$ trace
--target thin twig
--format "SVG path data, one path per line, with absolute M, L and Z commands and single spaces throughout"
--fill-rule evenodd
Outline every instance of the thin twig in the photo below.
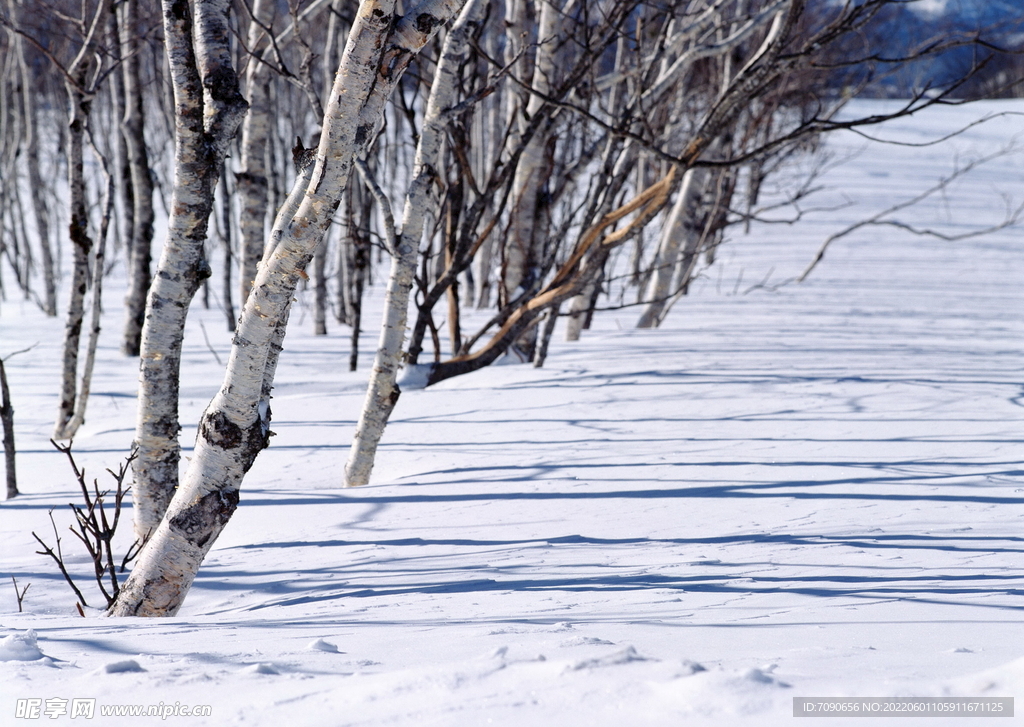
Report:
M 57 551 L 56 552 L 49 546 L 33 531 L 32 535 L 40 544 L 44 550 L 35 552 L 40 554 L 49 556 L 54 560 L 63 576 L 76 595 L 80 603 L 88 606 L 81 592 L 72 579 L 65 566 L 60 546 L 61 541 L 52 515 L 53 509 L 52 507 L 49 512 L 50 521 L 55 534 Z
M 1024 211 L 1024 204 L 1009 213 L 1002 223 L 982 229 L 954 236 L 948 236 L 929 229 L 920 230 L 901 222 L 883 219 L 887 216 L 915 205 L 932 195 L 943 190 L 955 180 L 981 165 L 1011 152 L 1013 147 L 1005 147 L 999 151 L 975 160 L 960 168 L 956 169 L 949 175 L 940 179 L 935 185 L 913 197 L 898 203 L 868 218 L 853 224 L 830 236 L 824 241 L 813 259 L 795 282 L 803 282 L 823 258 L 831 243 L 867 226 L 884 225 L 899 227 L 918 234 L 928 235 L 947 240 L 959 240 L 994 232 L 1016 223 Z
M 390 203 L 386 195 L 374 179 L 372 173 L 364 159 L 360 158 L 355 162 L 361 178 L 365 185 L 379 205 L 384 221 L 386 236 L 385 245 L 388 252 L 394 256 L 397 255 L 395 247 L 397 239 L 394 217 Z
M 205 327 L 202 320 L 200 320 L 199 323 L 208 349 L 213 355 L 219 367 L 223 365 L 221 360 L 215 349 L 212 346 L 207 334 Z
M 17 599 L 19 613 L 23 612 L 23 601 L 25 596 L 32 583 L 27 584 L 23 589 L 19 589 L 16 579 L 13 575 L 12 578 Z

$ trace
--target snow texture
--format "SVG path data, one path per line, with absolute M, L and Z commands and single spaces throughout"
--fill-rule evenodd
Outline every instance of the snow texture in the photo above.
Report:
M 0 661 L 35 661 L 43 658 L 44 656 L 37 646 L 37 636 L 34 630 L 30 630 L 20 633 L 10 633 L 0 641 Z
M 370 486 L 343 490 L 341 470 L 362 400 L 376 332 L 366 330 L 359 372 L 346 372 L 348 329 L 313 337 L 305 297 L 293 315 L 274 390 L 272 443 L 245 478 L 239 509 L 210 553 L 178 617 L 152 620 L 79 617 L 70 591 L 30 534 L 52 538 L 49 509 L 64 534 L 78 490 L 64 459 L 47 442 L 57 402 L 62 323 L 9 293 L 0 313 L 0 355 L 39 343 L 7 363 L 16 416 L 21 497 L 0 504 L 2 572 L 31 587 L 19 614 L 12 586 L 0 592 L 0 725 L 13 725 L 16 699 L 95 698 L 98 705 L 211 705 L 212 717 L 175 717 L 166 724 L 337 727 L 344 725 L 813 725 L 791 717 L 794 696 L 1024 696 L 1023 468 L 1021 462 L 1024 264 L 1020 228 L 952 243 L 873 226 L 837 241 L 806 283 L 793 283 L 826 237 L 930 186 L 959 163 L 1005 145 L 1023 128 L 1013 116 L 996 118 L 940 145 L 914 148 L 873 143 L 850 133 L 829 138 L 833 162 L 797 225 L 756 223 L 748 236 L 738 227 L 659 330 L 636 330 L 637 307 L 601 312 L 579 342 L 554 341 L 545 367 L 504 365 L 403 394 L 385 434 Z M 74 444 L 79 463 L 102 484 L 130 448 L 138 364 L 118 354 L 121 291 L 115 278 L 109 284 L 89 416 Z M 997 222 L 1024 194 L 1024 165 L 1018 150 L 982 166 L 899 219 L 954 234 Z M 231 343 L 220 311 L 195 304 L 188 322 L 180 400 L 187 458 L 199 417 L 224 374 L 202 338 L 201 320 L 223 360 Z M 1024 109 L 1015 102 L 947 108 L 873 131 L 884 138 L 924 142 L 989 112 Z M 91 563 L 70 536 L 62 539 L 69 568 L 89 598 Z M 363 321 L 376 320 L 382 297 L 372 290 Z M 145 719 L 108 717 L 103 724 L 150 724 Z M 467 311 L 467 329 L 489 314 Z

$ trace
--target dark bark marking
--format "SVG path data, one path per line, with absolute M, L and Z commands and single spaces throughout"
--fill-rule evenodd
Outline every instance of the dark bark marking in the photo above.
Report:
M 189 4 L 187 0 L 175 0 L 167 6 L 169 16 L 175 20 L 181 22 L 189 22 L 191 21 Z
M 211 277 L 212 271 L 208 261 L 204 258 L 200 258 L 197 262 L 196 267 L 196 272 L 197 284 Z
M 269 436 L 265 434 L 263 423 L 258 416 L 249 427 L 244 429 L 229 420 L 223 412 L 215 411 L 204 415 L 200 424 L 199 436 L 211 444 L 225 450 L 235 450 L 242 466 L 243 473 L 248 471 L 260 451 L 269 445 Z
M 260 175 L 247 172 L 235 172 L 234 174 L 237 182 L 241 184 L 248 184 L 264 188 L 268 187 L 268 178 L 264 175 Z
M 189 542 L 201 548 L 217 533 L 224 527 L 237 507 L 239 500 L 239 492 L 234 488 L 226 490 L 219 490 L 209 493 L 193 503 L 173 517 L 169 524 L 186 537 Z
M 373 124 L 361 124 L 356 130 L 354 142 L 360 148 L 365 144 L 373 130 Z
M 436 27 L 443 24 L 442 20 L 429 13 L 422 13 L 417 16 L 414 24 L 417 31 L 425 35 L 431 34 Z

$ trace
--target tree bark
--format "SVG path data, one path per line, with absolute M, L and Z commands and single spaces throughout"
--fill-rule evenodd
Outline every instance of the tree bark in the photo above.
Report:
M 222 192 L 221 207 L 223 259 L 221 288 L 223 308 L 226 320 L 227 330 L 233 332 L 235 328 L 235 310 L 233 302 L 233 294 L 232 275 L 234 264 L 232 227 L 233 223 L 232 204 L 232 195 L 229 187 L 226 169 L 222 167 L 220 187 Z
M 36 85 L 33 81 L 25 41 L 18 36 L 12 40 L 19 51 L 19 62 L 22 85 L 22 98 L 24 126 L 24 148 L 30 188 L 34 191 L 31 197 L 37 235 L 39 239 L 44 281 L 44 312 L 49 316 L 55 317 L 57 313 L 57 290 L 56 275 L 49 223 L 49 213 L 46 203 L 46 195 L 42 192 L 45 188 L 40 170 L 38 121 L 38 108 L 39 100 L 33 90 Z M 23 0 L 17 4 L 20 13 L 24 13 Z
M 327 248 L 327 237 L 325 236 L 313 258 L 313 273 L 314 297 L 313 314 L 314 334 L 320 336 L 326 336 L 328 332 L 326 324 L 327 298 L 326 264 Z
M 140 352 L 142 329 L 145 316 L 146 296 L 151 283 L 151 250 L 154 220 L 153 199 L 153 187 L 144 132 L 144 108 L 140 69 L 138 31 L 138 0 L 124 0 L 122 7 L 121 32 L 121 46 L 125 95 L 125 114 L 122 124 L 122 134 L 127 150 L 127 158 L 132 194 L 132 216 L 128 284 L 125 300 L 125 323 L 121 351 L 127 356 L 138 356 Z
M 135 441 L 139 455 L 133 463 L 133 495 L 136 537 L 143 539 L 157 527 L 178 483 L 179 443 L 178 396 L 181 349 L 188 306 L 203 279 L 211 274 L 203 250 L 214 199 L 214 190 L 229 143 L 248 106 L 239 91 L 228 48 L 227 0 L 197 0 L 194 27 L 188 0 L 163 0 L 164 32 L 175 102 L 175 156 L 172 201 L 167 236 L 147 301 L 141 346 L 139 401 Z
M 0 423 L 3 427 L 3 444 L 5 456 L 6 490 L 6 499 L 12 499 L 18 495 L 16 468 L 16 453 L 14 433 L 14 410 L 11 400 L 7 377 L 3 359 L 0 359 Z
M 504 353 L 527 330 L 534 325 L 546 309 L 556 306 L 576 295 L 600 274 L 611 251 L 629 239 L 649 223 L 662 208 L 676 185 L 677 170 L 673 167 L 667 175 L 644 190 L 627 203 L 604 215 L 599 222 L 587 229 L 573 253 L 557 272 L 551 282 L 535 295 L 519 304 L 506 319 L 501 327 L 484 347 L 471 354 L 456 356 L 449 360 L 433 364 L 427 373 L 425 385 L 430 386 L 446 379 L 472 372 L 488 366 Z M 604 231 L 635 212 L 637 216 L 622 228 L 608 234 Z
M 106 7 L 106 45 L 109 50 L 112 71 L 109 75 L 109 96 L 111 100 L 108 111 L 111 116 L 111 132 L 109 136 L 109 148 L 113 157 L 114 183 L 120 206 L 120 226 L 115 242 L 115 250 L 123 242 L 125 250 L 126 272 L 130 279 L 131 257 L 131 248 L 133 236 L 134 214 L 133 192 L 128 157 L 127 141 L 123 132 L 124 119 L 126 115 L 126 94 L 124 72 L 124 56 L 120 28 L 124 18 L 118 7 L 116 0 L 102 0 Z
M 106 160 L 101 159 L 106 177 L 106 186 L 103 196 L 101 226 L 96 244 L 92 252 L 92 278 L 90 312 L 90 328 L 85 357 L 74 414 L 64 428 L 65 438 L 73 438 L 84 421 L 91 386 L 99 335 L 101 331 L 102 301 L 102 286 L 104 269 L 106 242 L 113 213 L 114 179 L 108 170 Z
M 665 223 L 648 285 L 646 297 L 648 302 L 637 324 L 637 328 L 651 328 L 660 325 L 662 311 L 672 294 L 671 285 L 678 261 L 683 259 L 687 268 L 691 268 L 697 254 L 699 245 L 705 233 L 707 213 L 702 214 L 705 188 L 711 175 L 707 169 L 690 169 L 685 175 L 678 197 Z
M 249 58 L 246 74 L 246 90 L 249 102 L 249 110 L 242 123 L 241 140 L 241 170 L 236 173 L 236 189 L 240 206 L 240 229 L 241 241 L 239 255 L 240 268 L 239 289 L 239 303 L 243 306 L 257 274 L 257 265 L 263 255 L 268 198 L 268 183 L 266 163 L 267 140 L 270 118 L 269 79 L 266 66 L 257 58 L 268 41 L 263 27 L 269 27 L 273 16 L 273 9 L 269 0 L 255 0 L 251 11 L 253 16 L 248 33 L 248 47 L 253 56 Z
M 545 363 L 550 343 L 559 315 L 559 311 L 560 305 L 557 304 L 552 307 L 548 308 L 543 330 L 539 339 L 533 362 L 534 368 L 542 368 Z
M 89 236 L 87 204 L 85 197 L 84 157 L 83 152 L 86 125 L 92 102 L 85 92 L 85 68 L 81 66 L 73 81 L 67 81 L 66 86 L 71 108 L 71 118 L 68 130 L 68 166 L 71 215 L 69 233 L 73 248 L 73 265 L 70 294 L 65 328 L 62 361 L 62 379 L 58 412 L 53 434 L 55 440 L 70 438 L 68 426 L 74 416 L 77 390 L 77 370 L 81 332 L 84 316 L 84 303 L 89 277 L 89 254 L 93 243 Z
M 406 195 L 401 234 L 396 241 L 385 296 L 385 308 L 379 341 L 366 397 L 345 468 L 345 486 L 363 485 L 369 481 L 378 445 L 389 417 L 401 393 L 397 381 L 406 329 L 409 296 L 414 280 L 420 241 L 429 216 L 436 214 L 437 203 L 432 192 L 439 176 L 437 168 L 447 119 L 443 111 L 455 105 L 459 69 L 467 52 L 469 39 L 481 16 L 485 4 L 480 0 L 470 0 L 447 35 L 431 89 L 417 149 L 413 175 Z
M 240 482 L 269 436 L 270 408 L 264 397 L 272 383 L 273 342 L 280 338 L 297 282 L 336 211 L 357 154 L 371 141 L 389 96 L 412 58 L 459 7 L 458 1 L 427 0 L 397 19 L 391 0 L 364 0 L 360 5 L 334 85 L 310 182 L 298 190 L 303 202 L 264 260 L 237 327 L 223 385 L 201 418 L 194 454 L 175 497 L 109 612 L 113 615 L 174 615 L 178 611 L 202 561 L 237 506 Z
M 510 213 L 510 227 L 505 246 L 499 302 L 502 306 L 507 305 L 537 282 L 536 278 L 540 275 L 537 224 L 539 194 L 544 186 L 548 139 L 546 134 L 539 132 L 533 135 L 520 156 L 513 185 L 513 198 Z M 531 87 L 541 94 L 548 94 L 555 85 L 557 72 L 556 51 L 559 39 L 561 0 L 537 0 L 540 7 L 536 52 Z M 538 112 L 544 102 L 539 94 L 530 94 L 523 119 L 528 119 Z M 527 357 L 531 357 L 535 343 L 535 331 L 531 328 L 521 344 Z

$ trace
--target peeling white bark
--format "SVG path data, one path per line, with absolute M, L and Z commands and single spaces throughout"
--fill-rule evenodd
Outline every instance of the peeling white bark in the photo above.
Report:
M 73 438 L 84 421 L 89 397 L 99 335 L 101 331 L 102 297 L 106 241 L 113 210 L 114 180 L 107 167 L 105 160 L 101 160 L 103 164 L 106 178 L 106 186 L 103 197 L 103 215 L 98 239 L 92 254 L 92 281 L 90 311 L 90 327 L 85 359 L 74 414 L 61 433 L 63 438 Z

